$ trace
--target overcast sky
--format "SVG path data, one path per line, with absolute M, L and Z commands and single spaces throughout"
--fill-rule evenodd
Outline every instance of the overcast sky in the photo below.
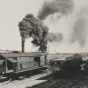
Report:
M 5 50 L 21 50 L 21 39 L 19 31 L 18 22 L 19 22 L 24 18 L 26 14 L 31 13 L 36 17 L 38 13 L 39 10 L 44 2 L 44 1 L 48 1 L 46 0 L 0 0 L 0 49 Z M 72 35 L 77 37 L 79 37 L 78 38 L 74 40 L 75 37 L 72 37 L 72 39 L 74 43 L 69 43 L 69 42 L 71 35 L 72 31 L 70 30 L 74 28 L 72 27 L 78 26 L 73 23 L 76 21 L 78 22 L 77 17 L 79 17 L 81 13 L 80 10 L 83 11 L 81 12 L 86 14 L 82 14 L 82 18 L 83 17 L 87 14 L 88 15 L 88 12 L 86 12 L 85 7 L 88 7 L 88 1 L 86 0 L 74 0 L 74 8 L 73 13 L 72 13 L 67 16 L 61 16 L 59 20 L 58 19 L 54 19 L 51 23 L 51 18 L 56 18 L 57 16 L 57 14 L 55 14 L 49 17 L 44 20 L 44 24 L 45 24 L 51 29 L 48 29 L 52 32 L 60 32 L 64 34 L 64 40 L 60 43 L 48 44 L 50 45 L 50 49 L 49 52 L 88 52 L 88 36 L 85 36 L 84 41 L 86 43 L 82 46 L 79 45 L 81 39 L 79 38 L 82 38 L 83 34 L 81 32 L 82 36 Z M 36 50 L 36 48 L 35 50 L 30 42 L 31 40 L 30 38 L 26 40 L 25 49 L 25 51 L 29 51 Z M 87 15 L 86 18 L 86 23 L 88 23 L 88 17 Z M 88 27 L 86 27 L 86 33 L 88 33 Z M 81 33 L 77 34 L 80 35 L 80 34 Z M 83 8 L 82 10 L 80 9 Z M 84 26 L 83 28 L 85 28 Z M 85 31 L 84 34 L 85 35 Z M 50 1 L 52 0 L 49 0 Z M 84 21 L 84 18 L 83 19 Z

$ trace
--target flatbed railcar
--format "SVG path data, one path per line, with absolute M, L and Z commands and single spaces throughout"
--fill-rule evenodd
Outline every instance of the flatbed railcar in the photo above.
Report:
M 31 70 L 43 68 L 47 68 L 46 62 L 47 58 L 46 59 L 47 53 L 12 53 L 10 54 L 0 54 L 0 75 L 7 76 L 5 77 L 10 77 L 10 76 L 15 74 L 15 75 L 19 74 L 23 72 L 31 71 Z

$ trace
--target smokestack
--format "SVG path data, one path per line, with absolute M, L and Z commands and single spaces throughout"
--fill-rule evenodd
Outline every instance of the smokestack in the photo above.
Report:
M 25 40 L 22 36 L 21 40 L 22 42 L 21 41 L 22 47 L 22 53 L 26 52 L 25 51 Z

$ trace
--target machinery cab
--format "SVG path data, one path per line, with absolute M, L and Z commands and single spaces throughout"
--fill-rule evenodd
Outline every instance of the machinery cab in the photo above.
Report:
M 65 60 L 64 58 L 60 59 L 59 58 L 51 60 L 50 61 L 50 66 L 54 69 L 52 70 L 57 70 L 57 71 L 62 69 L 62 65 Z

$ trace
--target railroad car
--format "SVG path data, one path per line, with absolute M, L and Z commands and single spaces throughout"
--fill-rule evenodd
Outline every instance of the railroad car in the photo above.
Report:
M 0 75 L 4 75 L 5 76 L 10 77 L 10 75 L 14 74 L 18 74 L 24 72 L 34 70 L 35 69 L 44 68 L 48 67 L 46 65 L 46 59 L 47 53 L 12 53 L 10 54 L 0 54 Z
M 74 54 L 76 55 L 70 57 L 64 58 L 57 58 L 50 61 L 50 66 L 52 67 L 53 73 L 60 71 L 77 71 L 81 69 L 81 66 L 83 63 L 82 57 L 78 54 Z

